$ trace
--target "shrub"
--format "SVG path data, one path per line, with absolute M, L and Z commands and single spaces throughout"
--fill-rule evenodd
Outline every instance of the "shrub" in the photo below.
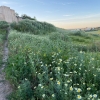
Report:
M 91 37 L 83 31 L 77 31 L 75 32 L 71 32 L 70 35 L 78 36 L 83 37 L 87 39 L 91 39 Z
M 65 41 L 69 41 L 70 39 L 67 33 L 62 33 L 56 32 L 52 32 L 49 37 L 50 37 L 51 40 L 55 40 L 55 41 L 60 39 L 61 40 Z
M 91 51 L 100 52 L 100 42 L 94 42 L 91 47 L 91 49 L 90 47 Z
M 22 80 L 22 81 L 17 88 L 17 92 L 16 90 L 15 92 L 10 94 L 8 97 L 9 100 L 12 100 L 13 97 L 13 100 L 18 100 L 19 97 L 19 100 L 28 100 L 33 97 L 31 96 L 33 95 L 30 82 L 26 79 L 24 80 Z
M 75 46 L 76 45 L 72 46 L 78 50 L 78 51 L 82 51 L 87 52 L 90 50 L 88 46 L 82 45 L 84 46 L 80 45 L 77 45 Z
M 29 16 L 25 14 L 24 13 L 21 17 L 23 18 L 21 19 L 27 19 L 32 20 L 36 20 L 35 16 L 34 18 L 32 18 Z
M 7 29 L 5 28 L 9 27 L 9 24 L 5 21 L 0 21 L 0 29 Z
M 16 30 L 22 32 L 29 32 L 33 34 L 45 34 L 56 31 L 55 25 L 54 27 L 52 24 L 51 24 L 44 22 L 35 21 L 29 20 L 23 20 L 17 23 L 15 23 L 15 22 L 11 24 L 11 27 Z

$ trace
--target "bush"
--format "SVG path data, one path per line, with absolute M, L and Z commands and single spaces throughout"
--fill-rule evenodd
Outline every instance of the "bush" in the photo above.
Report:
M 32 20 L 36 20 L 35 16 L 34 18 L 32 18 L 29 16 L 25 14 L 24 13 L 21 17 L 23 18 L 21 19 L 27 19 Z
M 91 37 L 83 31 L 77 31 L 75 32 L 71 32 L 70 35 L 78 36 L 83 37 L 87 39 L 90 39 Z
M 91 51 L 100 52 L 100 42 L 94 42 L 91 47 Z
M 26 79 L 24 80 L 22 80 L 22 81 L 17 88 L 17 91 L 9 95 L 8 98 L 10 100 L 12 100 L 13 97 L 13 100 L 18 100 L 19 97 L 19 100 L 28 100 L 33 97 L 31 96 L 33 95 L 30 82 Z
M 7 29 L 5 28 L 9 27 L 9 24 L 5 21 L 0 21 L 0 29 Z
M 61 40 L 65 41 L 69 41 L 70 39 L 67 33 L 62 33 L 56 32 L 52 32 L 49 37 L 51 40 L 55 40 L 55 41 L 60 39 Z
M 15 22 L 11 24 L 11 27 L 16 30 L 22 32 L 29 32 L 33 34 L 45 34 L 56 31 L 55 25 L 54 27 L 52 24 L 51 24 L 44 22 L 35 21 L 29 20 L 23 20 L 17 23 L 15 23 Z
M 96 42 L 92 43 L 92 44 L 88 46 L 84 45 L 83 46 L 81 45 L 77 45 L 75 46 L 74 44 L 73 48 L 75 48 L 79 51 L 92 52 L 100 52 L 100 45 L 99 47 L 100 43 L 99 42 Z

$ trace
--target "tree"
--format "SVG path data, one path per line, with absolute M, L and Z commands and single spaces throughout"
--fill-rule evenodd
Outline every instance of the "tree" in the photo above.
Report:
M 16 11 L 15 16 L 18 17 L 19 17 L 19 15 Z

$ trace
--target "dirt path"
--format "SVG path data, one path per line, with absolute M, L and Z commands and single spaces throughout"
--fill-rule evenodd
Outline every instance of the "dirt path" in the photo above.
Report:
M 0 68 L 0 100 L 7 100 L 6 97 L 7 95 L 11 93 L 12 89 L 8 81 L 6 80 L 5 79 L 5 73 L 3 71 L 6 66 L 6 64 L 8 57 L 8 40 L 9 28 L 7 31 L 6 37 L 4 43 L 3 57 L 2 61 L 3 63 L 1 67 Z

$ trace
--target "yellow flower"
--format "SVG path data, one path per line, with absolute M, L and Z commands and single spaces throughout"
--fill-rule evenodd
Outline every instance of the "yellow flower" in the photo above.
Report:
M 60 83 L 61 82 L 57 81 L 57 84 L 60 85 Z
M 87 88 L 87 90 L 91 90 L 91 88 Z
M 77 99 L 79 99 L 79 100 L 83 98 L 79 95 L 77 95 Z
M 82 91 L 79 87 L 77 90 L 78 94 L 79 93 Z
M 50 78 L 50 80 L 53 80 L 53 78 Z
M 70 83 L 70 80 L 68 80 L 67 83 Z
M 44 86 L 41 86 L 41 88 L 44 88 Z
M 71 85 L 70 90 L 71 91 L 73 91 L 73 87 Z
M 92 98 L 92 95 L 89 95 L 89 98 Z
M 57 70 L 60 71 L 60 67 L 57 67 Z

